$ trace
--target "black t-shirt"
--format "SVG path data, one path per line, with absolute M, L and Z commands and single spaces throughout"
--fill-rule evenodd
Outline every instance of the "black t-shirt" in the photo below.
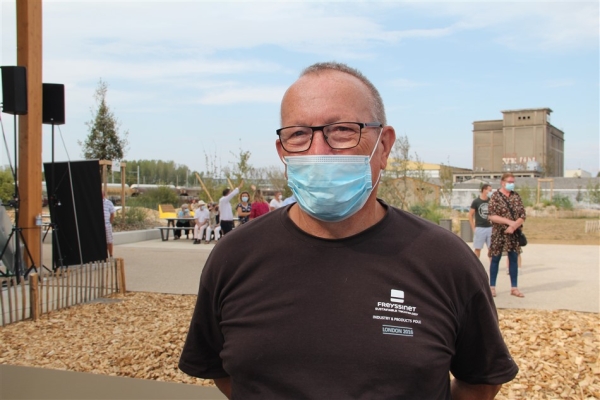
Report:
M 269 213 L 233 231 L 215 246 L 202 273 L 198 299 L 178 368 L 191 375 L 204 378 L 231 377 L 233 399 L 365 399 L 450 399 L 449 370 L 460 380 L 473 384 L 500 384 L 512 380 L 519 369 L 512 360 L 499 330 L 496 311 L 485 271 L 471 250 L 454 234 L 415 216 L 388 206 L 385 217 L 375 225 L 357 235 L 339 240 L 320 239 L 302 232 L 288 217 L 288 206 Z
M 488 213 L 489 197 L 487 200 L 483 200 L 479 197 L 475 198 L 471 205 L 471 209 L 475 210 L 474 217 L 475 215 L 475 227 L 483 227 L 487 228 L 492 226 L 491 222 L 488 219 Z

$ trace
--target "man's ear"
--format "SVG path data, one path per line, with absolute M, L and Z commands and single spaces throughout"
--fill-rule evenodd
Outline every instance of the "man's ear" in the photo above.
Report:
M 283 148 L 279 139 L 276 139 L 276 149 L 280 159 L 283 160 L 283 152 L 284 152 Z
M 283 146 L 282 148 L 281 143 L 279 139 L 277 139 L 276 142 L 276 148 L 280 159 L 284 165 L 285 167 L 284 175 L 287 180 L 287 164 L 283 161 L 284 153 Z
M 396 139 L 395 131 L 392 126 L 384 126 L 381 134 L 380 143 L 382 149 L 380 159 L 380 169 L 385 170 L 387 166 L 387 161 L 388 159 Z

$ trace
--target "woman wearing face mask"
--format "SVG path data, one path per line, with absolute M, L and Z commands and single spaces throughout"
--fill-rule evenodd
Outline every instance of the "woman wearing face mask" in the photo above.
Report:
M 503 252 L 506 252 L 509 260 L 509 271 L 511 283 L 511 288 L 510 295 L 518 297 L 525 297 L 517 287 L 518 267 L 518 256 L 521 250 L 518 239 L 519 230 L 526 218 L 526 212 L 519 194 L 515 190 L 515 176 L 511 173 L 505 173 L 501 179 L 501 188 L 491 196 L 488 208 L 488 218 L 492 223 L 492 233 L 490 253 L 491 257 L 490 272 L 490 287 L 493 296 L 496 296 L 496 279 L 498 274 L 499 264 Z
M 242 192 L 240 195 L 240 202 L 237 206 L 237 215 L 241 224 L 245 223 L 249 220 L 249 216 L 251 211 L 251 203 L 249 202 L 250 196 L 248 192 Z

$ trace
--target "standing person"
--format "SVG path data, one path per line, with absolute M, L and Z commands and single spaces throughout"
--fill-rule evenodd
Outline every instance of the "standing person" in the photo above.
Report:
M 222 235 L 225 235 L 232 230 L 234 226 L 233 219 L 233 215 L 232 208 L 230 202 L 233 197 L 239 193 L 239 191 L 243 185 L 243 179 L 239 186 L 232 190 L 228 188 L 223 190 L 223 196 L 219 200 L 219 219 L 222 232 Z
M 521 250 L 516 233 L 521 227 L 526 218 L 526 212 L 519 194 L 514 191 L 515 187 L 515 178 L 512 173 L 508 172 L 503 174 L 501 181 L 501 188 L 492 195 L 489 204 L 488 210 L 489 220 L 493 223 L 492 230 L 492 236 L 490 253 L 492 257 L 490 267 L 490 288 L 494 296 L 497 294 L 495 289 L 500 260 L 502 256 L 502 252 L 506 252 L 509 260 L 509 272 L 511 283 L 511 290 L 510 294 L 517 297 L 524 297 L 523 293 L 518 289 L 518 257 Z
M 298 202 L 268 213 L 222 240 L 213 250 L 203 269 L 197 302 L 179 364 L 180 369 L 193 376 L 213 379 L 223 394 L 236 399 L 451 399 L 493 399 L 502 384 L 513 379 L 518 370 L 501 336 L 496 310 L 484 270 L 470 248 L 457 236 L 421 218 L 395 208 L 376 198 L 377 186 L 395 140 L 394 128 L 387 125 L 383 103 L 377 89 L 359 71 L 338 63 L 320 63 L 307 68 L 285 94 L 281 106 L 281 121 L 276 148 L 287 169 L 288 182 Z
M 214 203 L 210 203 L 208 208 L 209 210 L 209 225 L 206 231 L 206 239 L 205 244 L 209 244 L 211 240 L 211 234 L 214 230 L 214 235 L 215 241 L 218 241 L 221 236 L 221 228 L 217 222 L 218 216 L 218 206 Z
M 270 211 L 269 207 L 269 203 L 266 202 L 264 198 L 260 189 L 256 190 L 253 186 L 254 191 L 255 189 L 253 200 L 249 217 L 249 221 L 256 218 L 269 212 Z
M 269 204 L 270 211 L 272 211 L 278 208 L 282 207 L 283 199 L 281 191 L 277 191 L 274 197 Z
M 114 221 L 115 211 L 114 204 L 110 200 L 106 198 L 106 195 L 104 191 L 102 191 L 103 203 L 103 209 L 105 228 L 108 255 L 112 258 L 113 256 L 113 234 L 112 225 Z
M 176 223 L 176 227 L 181 228 L 190 228 L 190 220 L 185 218 L 192 218 L 189 209 L 188 204 L 183 204 L 177 215 L 178 219 Z M 181 229 L 174 229 L 174 240 L 179 240 L 181 237 Z M 189 229 L 185 229 L 185 235 L 189 240 Z
M 488 250 L 488 257 L 490 257 L 490 252 L 492 229 L 492 225 L 488 218 L 488 214 L 489 196 L 492 192 L 492 187 L 488 184 L 483 184 L 481 187 L 481 192 L 479 197 L 473 200 L 468 216 L 471 227 L 474 234 L 473 243 L 474 251 L 478 258 L 480 258 L 480 253 L 485 242 Z
M 206 230 L 209 224 L 210 217 L 209 212 L 206 207 L 206 203 L 202 200 L 200 200 L 194 215 L 195 220 L 194 235 L 195 240 L 194 240 L 193 244 L 200 244 L 205 230 Z M 207 240 L 209 237 L 209 233 L 207 233 Z
M 251 208 L 250 196 L 248 192 L 242 192 L 239 197 L 240 203 L 237 204 L 236 211 L 237 215 L 241 224 L 245 224 L 249 219 Z

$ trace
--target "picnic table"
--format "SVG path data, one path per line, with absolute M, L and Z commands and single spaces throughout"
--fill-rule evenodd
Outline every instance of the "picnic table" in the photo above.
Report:
M 192 217 L 186 218 L 178 218 L 168 217 L 170 218 L 165 218 L 167 221 L 167 226 L 170 227 L 175 227 L 175 225 L 176 221 L 180 220 L 193 221 L 196 219 Z M 185 227 L 182 227 L 182 229 L 185 229 Z M 194 227 L 190 227 L 189 229 L 193 228 Z

